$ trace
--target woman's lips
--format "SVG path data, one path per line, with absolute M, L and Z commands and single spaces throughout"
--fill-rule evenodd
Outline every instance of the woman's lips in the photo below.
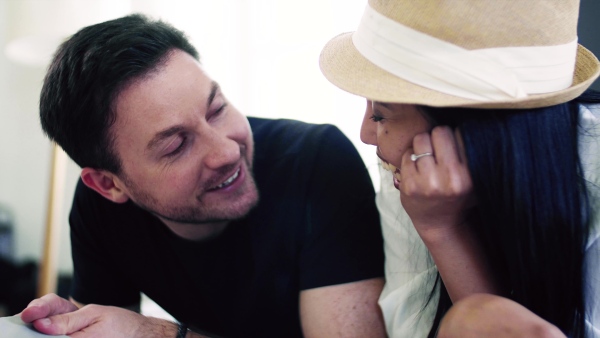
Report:
M 393 183 L 395 188 L 399 190 L 400 190 L 399 187 L 400 182 L 394 175 L 393 179 Z

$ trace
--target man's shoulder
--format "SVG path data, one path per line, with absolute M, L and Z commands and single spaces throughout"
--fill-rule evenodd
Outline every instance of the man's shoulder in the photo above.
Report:
M 348 139 L 336 126 L 329 124 L 316 124 L 290 119 L 269 119 L 252 117 L 248 117 L 254 136 L 255 143 L 259 152 L 266 151 L 270 153 L 296 154 L 305 150 L 310 150 L 311 152 L 325 140 L 335 143 L 349 143 Z
M 77 183 L 74 195 L 74 200 L 75 206 L 80 205 L 84 205 L 95 204 L 98 202 L 103 202 L 102 199 L 103 197 L 93 190 L 84 184 L 82 179 L 80 178 Z
M 291 119 L 273 119 L 253 117 L 248 117 L 252 131 L 260 136 L 265 133 L 270 134 L 286 133 L 301 134 L 311 131 L 317 132 L 319 131 L 336 130 L 338 129 L 334 125 L 325 123 L 321 124 L 311 123 L 303 121 Z
M 108 200 L 92 189 L 87 186 L 80 177 L 77 183 L 74 196 L 75 203 L 94 204 L 99 204 L 108 207 L 116 204 Z
M 86 186 L 80 178 L 77 184 L 71 209 L 70 218 L 71 227 L 77 223 L 88 223 L 92 220 L 97 223 L 108 224 L 112 224 L 121 220 L 139 217 L 144 211 L 135 206 L 131 201 L 124 203 L 115 203 L 107 199 L 92 189 Z

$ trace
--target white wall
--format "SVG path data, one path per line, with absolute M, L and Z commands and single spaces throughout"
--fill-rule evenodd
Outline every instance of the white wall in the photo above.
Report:
M 220 82 L 226 96 L 246 115 L 280 118 L 291 118 L 318 123 L 332 123 L 338 125 L 355 143 L 377 179 L 376 162 L 373 149 L 362 144 L 357 137 L 364 106 L 364 100 L 338 90 L 323 78 L 318 67 L 318 57 L 323 44 L 340 32 L 354 30 L 359 20 L 366 0 L 306 0 L 302 1 L 268 0 L 118 0 L 118 11 L 140 11 L 155 17 L 160 17 L 186 32 L 200 52 L 203 65 L 213 78 Z M 0 204 L 8 206 L 13 210 L 15 218 L 16 256 L 18 260 L 39 259 L 42 248 L 50 166 L 50 145 L 39 127 L 38 114 L 38 98 L 45 66 L 25 66 L 8 59 L 4 53 L 0 53 Z M 91 12 L 101 12 L 102 20 L 108 19 L 112 12 L 94 7 L 98 3 L 110 3 L 110 0 L 85 0 L 87 10 L 80 6 L 82 0 L 0 0 L 0 46 L 4 47 L 10 39 L 26 33 L 52 33 L 95 22 Z M 59 267 L 62 272 L 72 271 L 68 233 L 67 217 L 73 190 L 78 177 L 79 168 L 69 161 L 62 221 Z M 61 15 L 53 13 L 49 3 L 55 3 L 54 9 L 64 5 L 72 11 L 61 10 Z M 93 22 L 84 23 L 82 18 Z
M 13 209 L 16 226 L 15 230 L 16 252 L 19 258 L 31 257 L 36 258 L 40 255 L 41 238 L 40 233 L 43 229 L 44 215 L 43 210 L 46 198 L 46 191 L 48 177 L 49 145 L 40 131 L 37 116 L 37 93 L 40 87 L 42 72 L 38 69 L 34 69 L 9 62 L 2 52 L 0 58 L 0 203 Z M 0 1 L 0 22 L 4 25 L 10 21 L 9 5 L 11 1 Z M 10 33 L 6 26 L 0 29 L 0 42 L 4 45 Z

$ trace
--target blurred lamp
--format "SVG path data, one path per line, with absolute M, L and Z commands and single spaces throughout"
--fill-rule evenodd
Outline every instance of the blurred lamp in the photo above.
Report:
M 66 39 L 82 27 L 123 16 L 131 12 L 132 1 L 124 0 L 11 0 L 2 4 L 6 10 L 6 20 L 7 42 L 4 51 L 8 59 L 15 63 L 43 70 L 47 67 L 57 47 Z M 46 214 L 46 224 L 43 253 L 41 257 L 37 296 L 49 293 L 55 293 L 57 289 L 59 231 L 61 227 L 61 215 L 63 204 L 67 157 L 60 147 L 52 143 L 51 169 Z M 40 79 L 45 75 L 40 70 Z

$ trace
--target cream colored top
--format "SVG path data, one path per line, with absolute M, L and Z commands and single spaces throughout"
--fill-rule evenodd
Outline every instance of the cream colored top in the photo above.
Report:
M 382 229 L 384 238 L 386 284 L 380 297 L 379 303 L 383 311 L 387 332 L 390 337 L 426 337 L 429 331 L 436 311 L 439 288 L 427 308 L 425 304 L 437 277 L 437 269 L 428 253 L 427 249 L 414 228 L 410 219 L 400 204 L 399 193 L 393 186 L 391 173 L 381 170 L 381 188 L 376 200 L 381 216 Z M 579 146 L 585 178 L 589 181 L 590 204 L 593 211 L 591 232 L 587 247 L 585 260 L 586 282 L 585 295 L 587 303 L 587 336 L 600 338 L 600 104 L 593 107 L 581 107 L 582 118 L 581 133 Z

